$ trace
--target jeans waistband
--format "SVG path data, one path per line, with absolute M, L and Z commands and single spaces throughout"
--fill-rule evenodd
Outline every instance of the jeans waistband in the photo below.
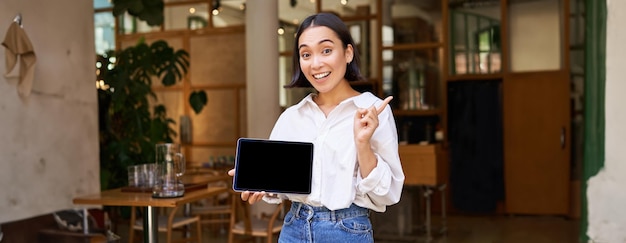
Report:
M 344 209 L 335 210 L 331 210 L 325 207 L 318 207 L 298 202 L 293 202 L 291 206 L 291 211 L 293 211 L 296 217 L 300 217 L 309 219 L 337 221 L 345 218 L 349 218 L 369 215 L 369 210 L 365 208 L 353 204 L 349 207 Z

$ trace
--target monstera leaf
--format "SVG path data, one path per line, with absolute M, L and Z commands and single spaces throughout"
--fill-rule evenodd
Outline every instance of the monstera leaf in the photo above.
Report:
M 118 16 L 126 12 L 128 12 L 131 16 L 135 16 L 141 20 L 146 21 L 148 25 L 153 26 L 158 26 L 162 24 L 164 20 L 164 16 L 163 14 L 164 8 L 164 4 L 163 0 L 113 0 L 113 15 L 117 17 Z

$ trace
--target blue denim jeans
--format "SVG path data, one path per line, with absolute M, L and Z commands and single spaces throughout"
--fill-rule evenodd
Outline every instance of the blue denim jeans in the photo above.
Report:
M 286 214 L 278 242 L 281 243 L 316 243 L 331 242 L 335 243 L 346 242 L 353 242 L 364 243 L 373 242 L 373 232 L 368 209 L 352 204 L 349 208 L 332 211 L 324 207 L 315 207 L 305 204 L 293 201 L 290 211 Z

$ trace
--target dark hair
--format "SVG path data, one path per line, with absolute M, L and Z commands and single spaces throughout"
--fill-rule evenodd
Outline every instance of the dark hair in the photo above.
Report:
M 285 86 L 286 88 L 297 87 L 312 87 L 312 86 L 303 74 L 300 68 L 299 47 L 299 39 L 301 35 L 307 28 L 317 26 L 324 26 L 329 28 L 334 31 L 342 42 L 344 49 L 346 49 L 349 43 L 353 48 L 353 61 L 347 64 L 346 72 L 344 76 L 348 81 L 360 81 L 364 80 L 359 69 L 360 61 L 359 54 L 353 39 L 346 25 L 337 15 L 330 13 L 318 13 L 308 17 L 302 22 L 297 31 L 295 37 L 295 42 L 293 52 L 293 67 L 292 65 L 293 73 L 291 83 Z

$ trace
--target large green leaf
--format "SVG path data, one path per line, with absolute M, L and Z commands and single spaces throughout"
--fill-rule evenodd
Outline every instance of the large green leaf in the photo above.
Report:
M 163 24 L 164 18 L 163 12 L 164 10 L 164 4 L 163 0 L 113 0 L 113 10 L 112 12 L 114 16 L 118 16 L 126 12 L 127 12 L 132 16 L 136 17 L 144 21 L 150 26 L 159 26 Z
M 205 92 L 203 91 L 195 91 L 191 93 L 189 100 L 191 106 L 196 114 L 200 113 L 205 105 L 208 103 L 208 98 Z

